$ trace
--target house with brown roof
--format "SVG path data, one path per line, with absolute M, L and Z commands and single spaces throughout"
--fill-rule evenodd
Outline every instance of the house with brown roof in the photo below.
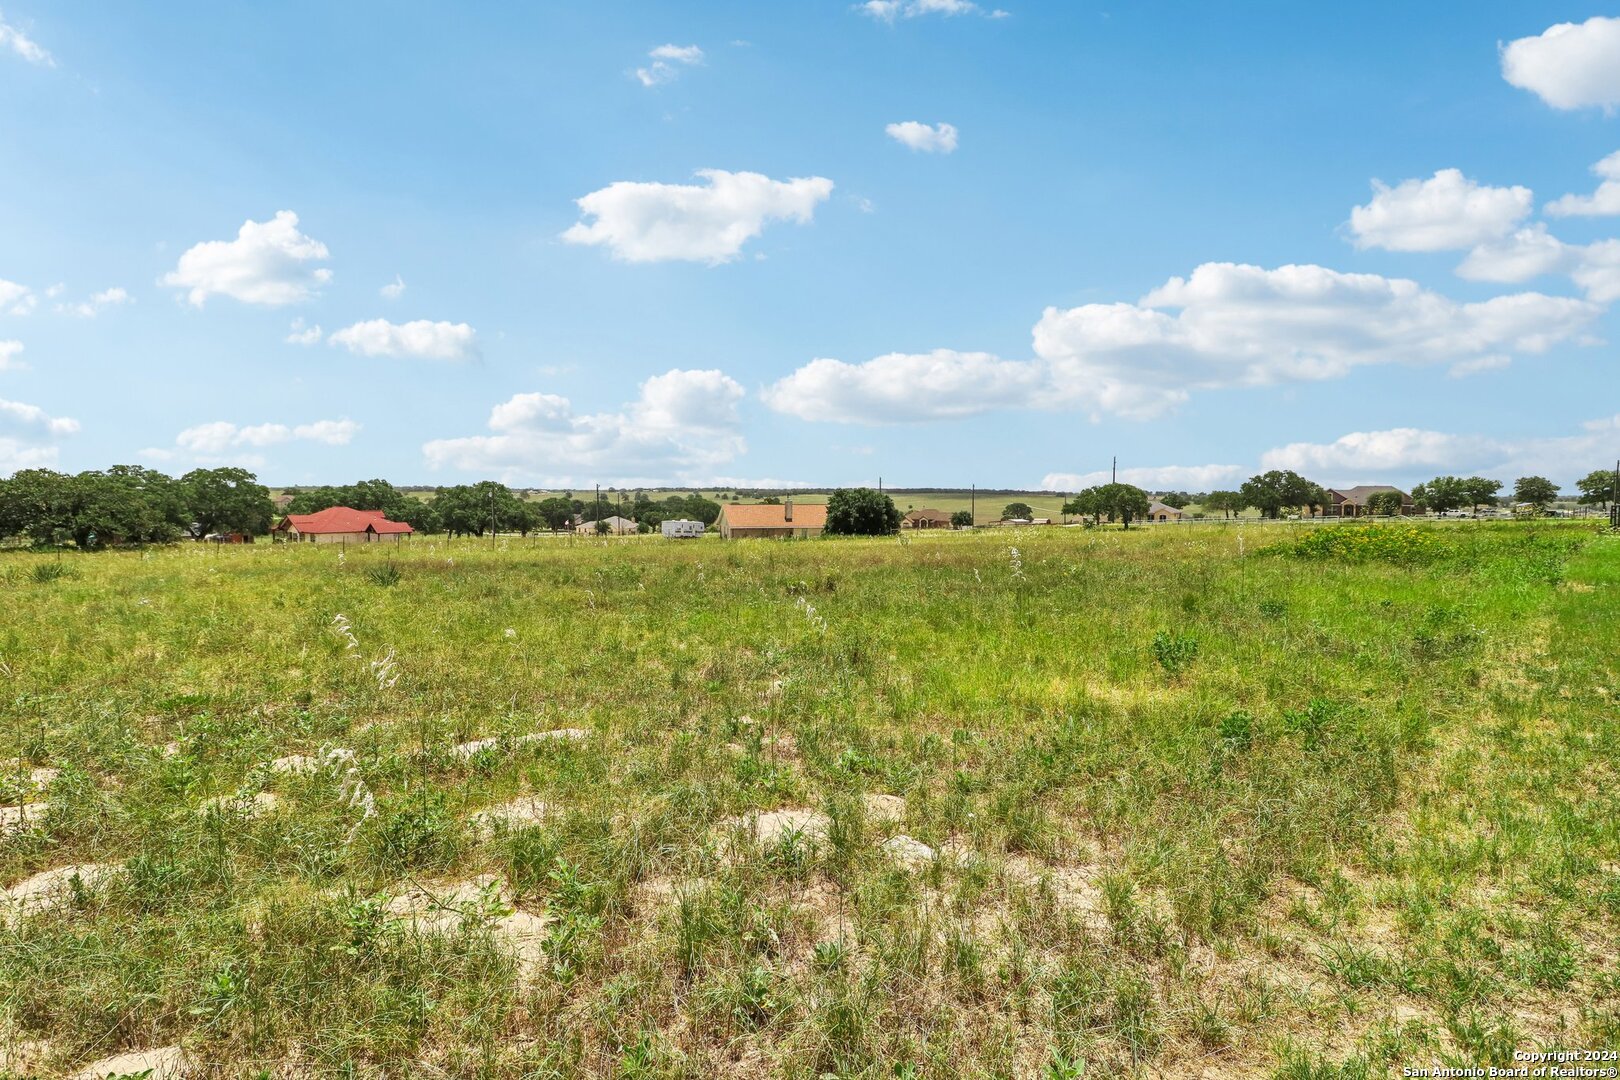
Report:
M 1390 485 L 1359 485 L 1348 489 L 1327 489 L 1329 503 L 1324 509 L 1324 516 L 1351 517 L 1368 516 L 1367 501 L 1373 495 L 1385 492 L 1395 492 L 1401 496 L 1401 515 L 1406 516 L 1419 513 L 1410 494 Z
M 903 517 L 901 523 L 903 528 L 924 529 L 951 528 L 951 515 L 940 510 L 931 508 L 909 510 Z
M 409 524 L 387 520 L 383 511 L 361 510 L 339 506 L 306 515 L 288 514 L 272 530 L 272 538 L 295 542 L 330 543 L 397 543 L 413 534 L 414 530 Z
M 807 538 L 821 535 L 826 528 L 827 510 L 826 504 L 805 504 L 796 506 L 790 496 L 778 504 L 723 504 L 718 523 L 720 535 L 725 539 L 756 538 Z
M 1157 500 L 1151 500 L 1145 520 L 1152 522 L 1179 522 L 1182 518 L 1182 511 Z

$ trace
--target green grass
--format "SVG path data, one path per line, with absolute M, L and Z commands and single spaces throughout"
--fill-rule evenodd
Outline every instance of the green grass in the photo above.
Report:
M 118 1051 L 178 1044 L 222 1075 L 689 1076 L 891 1077 L 1188 1075 L 1377 1076 L 1400 1064 L 1508 1063 L 1512 1050 L 1620 1044 L 1620 542 L 1581 525 L 1469 524 L 1252 529 L 1020 530 L 865 541 L 484 543 L 419 539 L 389 552 L 317 545 L 192 546 L 60 558 L 13 552 L 0 559 L 0 804 L 46 800 L 44 816 L 0 844 L 0 885 L 72 863 L 110 867 L 0 931 L 0 1039 L 15 1072 L 69 1070 Z M 776 837 L 734 823 L 779 808 L 813 811 Z M 525 795 L 545 812 L 488 826 L 473 815 Z M 902 861 L 881 844 L 902 833 L 936 856 Z M 325 760 L 306 771 L 264 767 L 292 753 Z M 404 905 L 419 887 L 440 898 L 411 917 Z M 564 728 L 586 737 L 519 740 Z

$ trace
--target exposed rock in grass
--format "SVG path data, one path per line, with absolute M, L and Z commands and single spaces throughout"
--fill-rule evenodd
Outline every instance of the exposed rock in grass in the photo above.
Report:
M 512 829 L 530 827 L 542 824 L 553 811 L 548 804 L 533 796 L 524 796 L 509 802 L 488 807 L 473 814 L 470 821 L 479 832 L 491 833 L 500 828 Z
M 59 769 L 46 766 L 39 766 L 31 769 L 26 780 L 27 787 L 34 792 L 42 792 L 53 782 L 60 773 Z
M 11 836 L 35 825 L 42 820 L 48 810 L 48 803 L 39 802 L 14 806 L 0 807 L 0 837 Z
M 49 910 L 71 897 L 75 878 L 86 888 L 93 888 L 116 868 L 103 864 L 90 863 L 69 865 L 39 872 L 0 892 L 0 924 L 5 924 L 16 918 Z
M 514 954 L 521 977 L 528 978 L 536 972 L 541 962 L 549 915 L 515 910 L 505 881 L 494 875 L 483 875 L 467 881 L 424 883 L 392 898 L 385 906 L 385 912 L 410 924 L 420 934 L 448 934 L 475 926 L 485 921 L 493 936 Z
M 7 1031 L 0 1031 L 0 1074 L 22 1076 L 44 1075 L 39 1067 L 50 1053 L 51 1045 L 48 1041 L 15 1039 Z
M 147 1080 L 181 1080 L 190 1064 L 181 1046 L 175 1045 L 150 1050 L 132 1051 L 105 1058 L 85 1067 L 72 1075 L 71 1080 L 102 1080 L 107 1077 L 141 1076 Z
M 252 820 L 275 812 L 281 800 L 272 793 L 260 792 L 249 796 L 241 793 L 211 797 L 200 804 L 197 812 L 200 817 L 215 814 L 243 817 Z
M 925 866 L 937 857 L 933 848 L 905 834 L 900 834 L 885 840 L 880 846 L 884 853 L 902 865 L 914 869 Z
M 274 775 L 293 775 L 314 773 L 318 767 L 318 761 L 312 756 L 300 754 L 295 754 L 274 759 L 262 766 Z
M 827 815 L 815 810 L 800 808 L 786 808 L 768 812 L 754 811 L 727 819 L 721 824 L 726 828 L 744 830 L 763 847 L 774 847 L 793 834 L 810 844 L 818 846 L 826 842 L 831 822 Z
M 1006 870 L 1008 878 L 1019 884 L 1038 887 L 1044 884 L 1050 887 L 1054 901 L 1061 907 L 1076 913 L 1087 928 L 1101 930 L 1108 926 L 1106 898 L 1100 884 L 1101 870 L 1094 866 L 1053 866 L 1036 862 L 1020 855 L 1007 859 Z
M 452 747 L 449 752 L 451 756 L 464 760 L 469 760 L 480 752 L 497 747 L 501 741 L 497 738 L 487 738 L 462 743 Z
M 586 738 L 591 734 L 588 730 L 575 728 L 565 728 L 516 736 L 506 740 L 511 746 L 532 745 L 554 740 L 574 740 Z M 503 739 L 499 737 L 491 737 L 462 743 L 452 747 L 449 752 L 454 757 L 467 761 L 482 751 L 494 749 L 502 745 Z
M 897 824 L 904 820 L 906 812 L 906 802 L 904 798 L 888 794 L 868 794 L 863 796 L 865 818 L 868 825 L 879 826 Z

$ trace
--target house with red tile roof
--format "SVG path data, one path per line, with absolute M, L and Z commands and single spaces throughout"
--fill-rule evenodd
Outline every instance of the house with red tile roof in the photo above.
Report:
M 388 521 L 382 511 L 360 510 L 340 506 L 305 515 L 288 514 L 272 530 L 272 538 L 295 542 L 332 543 L 368 543 L 385 542 L 398 543 L 415 532 L 408 523 Z

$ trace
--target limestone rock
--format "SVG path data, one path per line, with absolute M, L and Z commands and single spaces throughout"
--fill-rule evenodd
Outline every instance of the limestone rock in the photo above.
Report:
M 181 1047 L 175 1045 L 155 1049 L 127 1052 L 102 1059 L 73 1074 L 71 1080 L 102 1080 L 107 1077 L 120 1077 L 145 1074 L 151 1080 L 180 1080 L 185 1074 L 188 1064 L 187 1058 Z
M 899 834 L 886 840 L 880 845 L 884 853 L 902 865 L 914 869 L 927 865 L 935 859 L 936 853 L 931 847 L 907 835 Z

